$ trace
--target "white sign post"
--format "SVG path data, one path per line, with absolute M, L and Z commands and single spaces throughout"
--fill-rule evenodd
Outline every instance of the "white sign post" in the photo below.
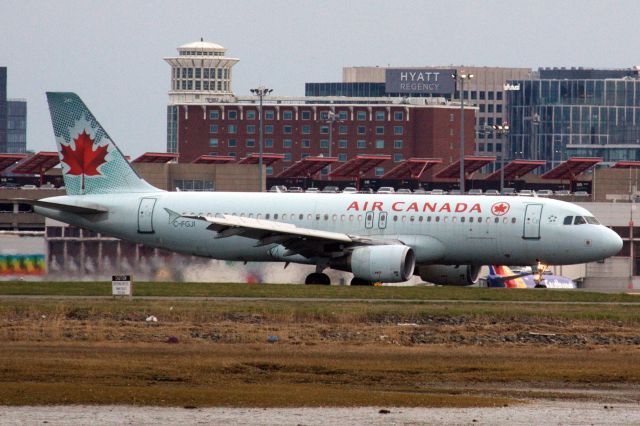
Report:
M 112 296 L 132 296 L 133 291 L 132 278 L 130 275 L 112 275 Z

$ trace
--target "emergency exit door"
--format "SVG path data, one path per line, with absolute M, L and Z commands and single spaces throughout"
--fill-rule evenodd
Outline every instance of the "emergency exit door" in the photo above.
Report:
M 540 239 L 540 229 L 542 208 L 543 208 L 542 204 L 530 204 L 526 206 L 524 222 L 523 239 Z
M 153 222 L 153 212 L 156 201 L 156 198 L 142 198 L 139 205 L 138 214 L 138 233 L 154 233 Z

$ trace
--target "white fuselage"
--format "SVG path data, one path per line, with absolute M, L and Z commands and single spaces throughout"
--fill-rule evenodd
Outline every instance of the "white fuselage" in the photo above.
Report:
M 43 200 L 81 206 L 99 206 L 108 210 L 106 214 L 84 216 L 36 206 L 36 212 L 58 220 L 126 240 L 174 251 L 219 259 L 249 261 L 289 261 L 303 263 L 316 263 L 316 259 L 309 259 L 299 255 L 285 256 L 285 248 L 275 243 L 256 247 L 256 240 L 240 236 L 217 238 L 216 232 L 208 229 L 208 222 L 186 217 L 172 218 L 167 209 L 187 216 L 214 216 L 223 214 L 290 223 L 300 227 L 360 236 L 372 236 L 401 241 L 414 249 L 417 264 L 533 265 L 539 262 L 550 264 L 573 264 L 594 261 L 617 254 L 622 242 L 613 231 L 599 224 L 564 225 L 566 216 L 592 216 L 586 209 L 569 203 L 546 198 L 396 194 L 331 194 L 158 192 L 139 194 L 134 193 L 53 197 Z

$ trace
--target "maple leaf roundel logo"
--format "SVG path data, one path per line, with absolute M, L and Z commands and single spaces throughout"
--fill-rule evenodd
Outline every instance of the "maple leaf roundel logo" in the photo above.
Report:
M 74 141 L 76 149 L 72 149 L 70 145 L 61 144 L 62 161 L 70 167 L 66 174 L 77 176 L 96 176 L 101 175 L 98 167 L 106 163 L 106 156 L 108 152 L 106 146 L 100 146 L 93 150 L 94 140 L 83 130 Z
M 500 202 L 492 205 L 491 210 L 492 214 L 496 215 L 497 216 L 502 216 L 509 212 L 510 207 L 509 203 L 505 202 Z

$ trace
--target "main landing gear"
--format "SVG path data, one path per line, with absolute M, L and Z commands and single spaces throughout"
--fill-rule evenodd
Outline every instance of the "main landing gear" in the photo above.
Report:
M 316 272 L 308 275 L 307 276 L 305 280 L 305 284 L 310 285 L 330 285 L 331 283 L 330 279 L 328 275 L 320 272 Z
M 353 277 L 350 283 L 351 286 L 372 286 L 373 284 L 373 282 L 361 278 L 355 277 Z

